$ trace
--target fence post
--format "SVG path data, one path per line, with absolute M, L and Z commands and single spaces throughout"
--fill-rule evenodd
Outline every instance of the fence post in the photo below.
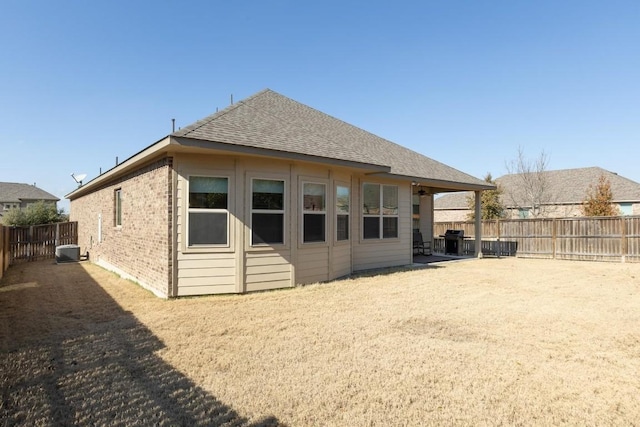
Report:
M 482 231 L 481 204 L 481 199 L 482 191 L 475 191 L 475 222 L 474 226 L 475 248 L 475 257 L 479 258 L 483 258 L 481 239 L 482 239 Z
M 29 226 L 29 231 L 27 249 L 27 259 L 30 261 L 34 260 L 33 259 L 33 242 L 32 244 L 33 238 L 33 226 Z
M 557 222 L 555 218 L 553 218 L 552 221 L 552 259 L 556 259 L 556 254 L 557 246 L 556 248 L 557 242 Z
M 5 255 L 7 248 L 5 248 L 5 237 L 4 237 L 6 232 L 4 226 L 0 224 L 0 279 L 2 278 L 5 271 Z
M 621 262 L 624 263 L 626 262 L 626 255 L 628 254 L 628 250 L 627 227 L 627 223 L 626 219 L 622 216 L 620 216 L 619 219 L 621 222 Z
M 502 244 L 500 240 L 501 239 L 500 228 L 500 219 L 496 219 L 496 232 L 497 252 L 497 257 L 500 258 L 502 250 Z

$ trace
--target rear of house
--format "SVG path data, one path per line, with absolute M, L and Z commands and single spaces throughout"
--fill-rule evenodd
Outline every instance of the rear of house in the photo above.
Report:
M 257 291 L 331 280 L 359 270 L 410 264 L 412 260 L 412 232 L 415 227 L 414 205 L 417 196 L 422 215 L 417 227 L 429 234 L 432 226 L 433 195 L 437 192 L 469 190 L 478 192 L 491 187 L 484 182 L 278 94 L 268 89 L 168 136 L 69 194 L 72 220 L 79 222 L 79 244 L 94 262 L 130 278 L 163 297 Z

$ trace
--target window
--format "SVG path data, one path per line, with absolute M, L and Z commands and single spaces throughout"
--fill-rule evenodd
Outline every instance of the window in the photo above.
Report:
M 349 212 L 350 202 L 349 187 L 337 185 L 336 190 L 336 240 L 340 241 L 349 240 Z
M 632 215 L 633 213 L 633 204 L 631 203 L 624 202 L 619 204 L 619 208 L 621 216 L 622 215 Z
M 229 217 L 228 208 L 228 178 L 220 177 L 190 176 L 189 182 L 188 227 L 188 246 L 215 245 L 228 246 L 228 222 Z
M 114 223 L 116 227 L 122 226 L 122 204 L 121 189 L 116 189 L 114 193 L 114 212 L 115 214 L 114 219 Z
M 326 188 L 325 184 L 315 183 L 303 183 L 303 243 L 320 242 L 326 242 L 326 237 L 325 233 L 326 225 Z
M 284 244 L 284 181 L 280 180 L 258 179 L 252 179 L 251 204 L 251 241 L 252 245 L 267 244 Z
M 518 218 L 521 219 L 525 219 L 529 217 L 529 209 L 525 208 L 518 208 Z
M 364 183 L 363 188 L 363 239 L 375 239 L 398 238 L 398 187 L 394 186 Z

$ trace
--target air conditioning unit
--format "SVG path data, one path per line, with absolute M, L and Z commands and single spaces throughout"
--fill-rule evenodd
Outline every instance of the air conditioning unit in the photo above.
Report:
M 65 245 L 57 246 L 55 253 L 56 263 L 71 262 L 76 262 L 80 260 L 80 245 L 68 244 L 70 245 Z

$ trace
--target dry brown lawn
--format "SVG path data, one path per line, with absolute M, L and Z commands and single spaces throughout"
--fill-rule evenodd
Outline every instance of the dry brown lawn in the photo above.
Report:
M 640 265 L 517 259 L 472 260 L 253 295 L 161 300 L 141 288 L 89 263 L 56 265 L 49 261 L 11 267 L 0 285 L 0 425 L 280 425 L 303 426 L 492 425 L 640 425 Z

